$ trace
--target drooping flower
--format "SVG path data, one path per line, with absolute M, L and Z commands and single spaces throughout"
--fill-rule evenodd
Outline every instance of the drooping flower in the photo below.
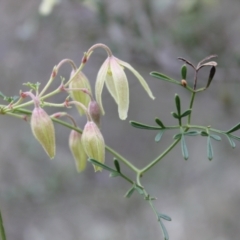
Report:
M 155 98 L 152 93 L 147 83 L 141 75 L 129 64 L 125 62 L 120 60 L 112 55 L 109 55 L 101 67 L 98 73 L 95 87 L 95 91 L 96 99 L 99 105 L 103 115 L 104 111 L 102 103 L 102 92 L 104 84 L 105 83 L 108 90 L 114 99 L 118 106 L 118 111 L 120 119 L 125 120 L 127 116 L 129 105 L 129 90 L 128 81 L 125 73 L 123 68 L 126 68 L 132 72 L 137 78 L 150 97 L 153 99 Z
M 71 130 L 69 138 L 69 147 L 74 158 L 76 166 L 78 172 L 85 170 L 87 161 L 87 156 L 84 149 L 82 144 L 81 139 L 82 134 L 81 134 L 74 130 Z
M 31 125 L 32 133 L 42 146 L 51 159 L 54 158 L 55 154 L 55 132 L 53 123 L 51 119 L 44 109 L 43 109 L 39 106 L 35 106 L 35 107 L 32 113 L 31 120 Z
M 83 72 L 79 72 L 71 81 L 69 85 L 70 90 L 71 88 L 70 94 L 73 100 L 80 102 L 87 108 L 90 101 L 90 96 L 79 89 L 87 89 L 87 90 L 91 95 L 91 87 L 89 81 Z M 82 115 L 84 114 L 84 110 L 80 107 L 76 105 L 77 108 L 81 116 Z M 75 73 L 75 71 L 73 70 L 70 76 L 70 79 Z M 77 90 L 74 90 L 75 89 Z
M 105 159 L 105 146 L 104 139 L 99 129 L 96 124 L 92 121 L 88 121 L 84 127 L 81 139 L 82 144 L 85 151 L 89 158 L 95 159 L 101 163 L 104 163 Z M 103 168 L 94 165 L 95 172 L 97 171 L 101 171 L 102 169 Z

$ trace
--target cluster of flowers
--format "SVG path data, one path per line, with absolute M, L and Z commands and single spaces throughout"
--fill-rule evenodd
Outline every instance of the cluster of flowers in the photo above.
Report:
M 129 88 L 127 78 L 124 71 L 124 67 L 130 70 L 138 79 L 151 98 L 154 99 L 151 91 L 146 82 L 138 72 L 127 63 L 120 60 L 113 56 L 109 48 L 102 44 L 96 44 L 87 51 L 82 60 L 82 64 L 85 64 L 95 48 L 100 47 L 104 48 L 108 53 L 108 57 L 101 67 L 98 73 L 95 88 L 96 102 L 94 99 L 92 93 L 90 84 L 86 76 L 78 69 L 74 69 L 71 74 L 68 88 L 62 86 L 64 90 L 69 92 L 72 101 L 66 100 L 63 106 L 75 105 L 81 115 L 85 114 L 87 118 L 87 122 L 82 132 L 82 134 L 75 130 L 71 130 L 69 138 L 69 146 L 76 163 L 77 170 L 80 172 L 85 169 L 87 157 L 92 158 L 102 163 L 105 161 L 105 146 L 104 139 L 99 128 L 100 124 L 100 115 L 104 113 L 101 97 L 104 83 L 117 104 L 120 119 L 126 119 L 129 105 Z M 50 117 L 41 106 L 41 97 L 30 92 L 24 92 L 21 97 L 30 96 L 34 102 L 34 110 L 32 111 L 31 122 L 31 127 L 33 134 L 42 146 L 51 159 L 55 157 L 55 135 L 54 126 L 51 118 L 58 118 L 64 116 L 68 116 L 72 121 L 75 128 L 77 126 L 73 118 L 65 112 L 55 113 Z M 101 171 L 101 167 L 94 166 L 95 171 Z

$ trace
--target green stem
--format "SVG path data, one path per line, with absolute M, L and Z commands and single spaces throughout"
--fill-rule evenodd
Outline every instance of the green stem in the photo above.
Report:
M 120 172 L 120 176 L 130 183 L 133 184 L 134 184 L 134 181 L 133 181 L 129 178 L 123 174 L 121 173 Z
M 189 109 L 192 110 L 193 104 L 195 97 L 196 93 L 194 92 L 192 92 L 190 103 Z M 191 112 L 188 116 L 188 123 L 189 125 L 191 121 L 192 111 Z
M 136 173 L 138 173 L 140 170 L 131 163 L 121 155 L 114 150 L 108 146 L 106 145 L 105 147 L 107 151 L 114 155 L 115 157 L 126 165 Z
M 4 228 L 2 216 L 1 211 L 0 212 L 0 228 L 1 240 L 6 240 L 5 228 Z
M 177 144 L 180 140 L 181 139 L 178 139 L 176 140 L 161 154 L 154 160 L 145 167 L 144 168 L 140 170 L 139 176 L 140 176 L 145 172 L 147 171 L 160 161 L 163 157 L 167 155 Z

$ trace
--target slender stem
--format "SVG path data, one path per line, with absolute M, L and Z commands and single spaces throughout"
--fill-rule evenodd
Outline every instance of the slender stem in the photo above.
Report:
M 100 47 L 104 49 L 105 49 L 109 57 L 111 57 L 113 55 L 109 47 L 104 44 L 100 43 L 94 45 L 88 50 L 87 54 L 89 54 L 93 51 L 95 51 L 93 50 Z
M 44 102 L 42 106 L 43 107 L 47 106 L 50 107 L 65 107 L 67 106 L 63 103 L 60 104 L 56 103 Z
M 62 59 L 64 60 L 60 61 L 58 65 L 54 67 L 50 78 L 49 80 L 43 89 L 38 96 L 41 97 L 47 90 L 52 83 L 56 76 L 61 66 L 65 63 L 69 63 L 72 67 L 73 70 L 76 70 L 76 66 L 74 62 L 70 59 Z
M 177 144 L 180 140 L 181 139 L 178 139 L 176 140 L 161 154 L 154 160 L 145 167 L 144 168 L 140 170 L 140 175 L 141 175 L 145 172 L 147 171 L 160 161 L 163 157 L 169 153 Z
M 5 228 L 4 227 L 2 215 L 0 210 L 0 230 L 1 240 L 6 240 Z
M 126 165 L 135 172 L 138 173 L 140 170 L 131 163 L 125 158 L 114 150 L 108 146 L 106 145 L 105 147 L 107 151 L 114 155 L 115 157 Z
M 24 116 L 22 115 L 17 114 L 9 112 L 10 113 L 6 113 L 6 115 L 12 116 L 17 118 L 24 119 Z
M 45 93 L 52 83 L 55 78 L 55 76 L 51 75 L 51 76 L 47 83 L 38 96 L 40 97 Z
M 134 181 L 133 181 L 129 178 L 123 174 L 121 173 L 120 172 L 120 176 L 130 183 L 133 184 L 134 184 Z
M 196 93 L 194 92 L 192 92 L 190 103 L 189 110 L 190 108 L 191 112 L 188 116 L 188 123 L 189 125 L 191 121 L 192 111 L 193 104 L 195 97 Z
M 198 71 L 196 68 L 194 78 L 194 87 L 193 88 L 195 92 L 197 85 L 197 77 Z

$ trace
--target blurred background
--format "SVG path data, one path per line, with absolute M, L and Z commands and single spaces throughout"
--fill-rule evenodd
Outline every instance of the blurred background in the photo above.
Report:
M 158 71 L 180 80 L 180 69 L 182 64 L 176 57 L 185 57 L 195 64 L 208 55 L 217 54 L 218 67 L 214 80 L 208 90 L 197 95 L 192 119 L 194 124 L 211 125 L 215 128 L 226 130 L 239 122 L 240 22 L 240 2 L 236 0 L 150 0 L 85 0 L 38 1 L 30 0 L 0 0 L 0 91 L 8 96 L 17 95 L 20 89 L 25 90 L 24 82 L 37 82 L 46 83 L 54 66 L 64 58 L 71 58 L 79 65 L 84 52 L 94 44 L 100 42 L 109 46 L 117 57 L 130 63 L 145 77 L 157 99 L 152 101 L 131 73 L 127 73 L 130 85 L 130 108 L 128 120 L 124 121 L 119 120 L 115 103 L 107 91 L 103 91 L 103 102 L 106 113 L 102 118 L 102 132 L 106 142 L 139 167 L 143 167 L 165 149 L 172 141 L 173 132 L 165 134 L 161 142 L 156 144 L 153 139 L 158 132 L 135 129 L 129 125 L 129 119 L 153 125 L 155 117 L 159 117 L 164 123 L 176 124 L 170 113 L 175 110 L 173 94 L 178 93 L 182 101 L 183 109 L 187 109 L 190 95 L 185 89 L 149 77 L 149 71 Z M 85 172 L 78 174 L 68 147 L 69 130 L 56 124 L 57 148 L 57 157 L 50 161 L 41 147 L 32 135 L 29 123 L 5 116 L 1 116 L 0 161 L 0 207 L 3 216 L 8 239 L 21 240 L 41 240 L 46 239 L 73 240 L 163 239 L 160 228 L 149 205 L 136 193 L 129 199 L 122 197 L 130 187 L 128 183 L 121 179 L 108 177 L 108 172 L 94 173 L 90 163 Z M 233 151 L 225 138 L 220 142 L 213 142 L 214 158 L 210 163 L 207 159 L 206 138 L 195 137 L 186 139 L 190 156 L 188 161 L 183 160 L 179 145 L 154 168 L 144 175 L 142 181 L 149 193 L 159 199 L 155 203 L 157 210 L 172 217 L 172 222 L 165 223 L 171 239 L 186 240 L 191 239 L 198 240 L 202 239 L 237 240 L 240 234 L 240 151 L 239 141 Z M 106 53 L 99 49 L 94 52 L 84 70 L 93 88 L 99 68 L 106 57 Z M 204 69 L 199 76 L 198 87 L 206 85 L 209 69 Z M 79 126 L 83 127 L 86 121 L 84 117 L 79 117 L 77 111 L 73 108 L 68 111 L 78 119 Z M 71 68 L 64 64 L 59 74 L 68 79 Z M 51 100 L 61 102 L 67 95 L 61 94 Z M 193 74 L 190 68 L 187 80 L 191 85 Z M 106 164 L 112 165 L 112 156 L 107 154 Z M 133 173 L 122 166 L 124 173 L 133 177 Z M 51 114 L 60 109 L 45 109 Z M 60 82 L 58 76 L 53 87 L 57 87 Z

